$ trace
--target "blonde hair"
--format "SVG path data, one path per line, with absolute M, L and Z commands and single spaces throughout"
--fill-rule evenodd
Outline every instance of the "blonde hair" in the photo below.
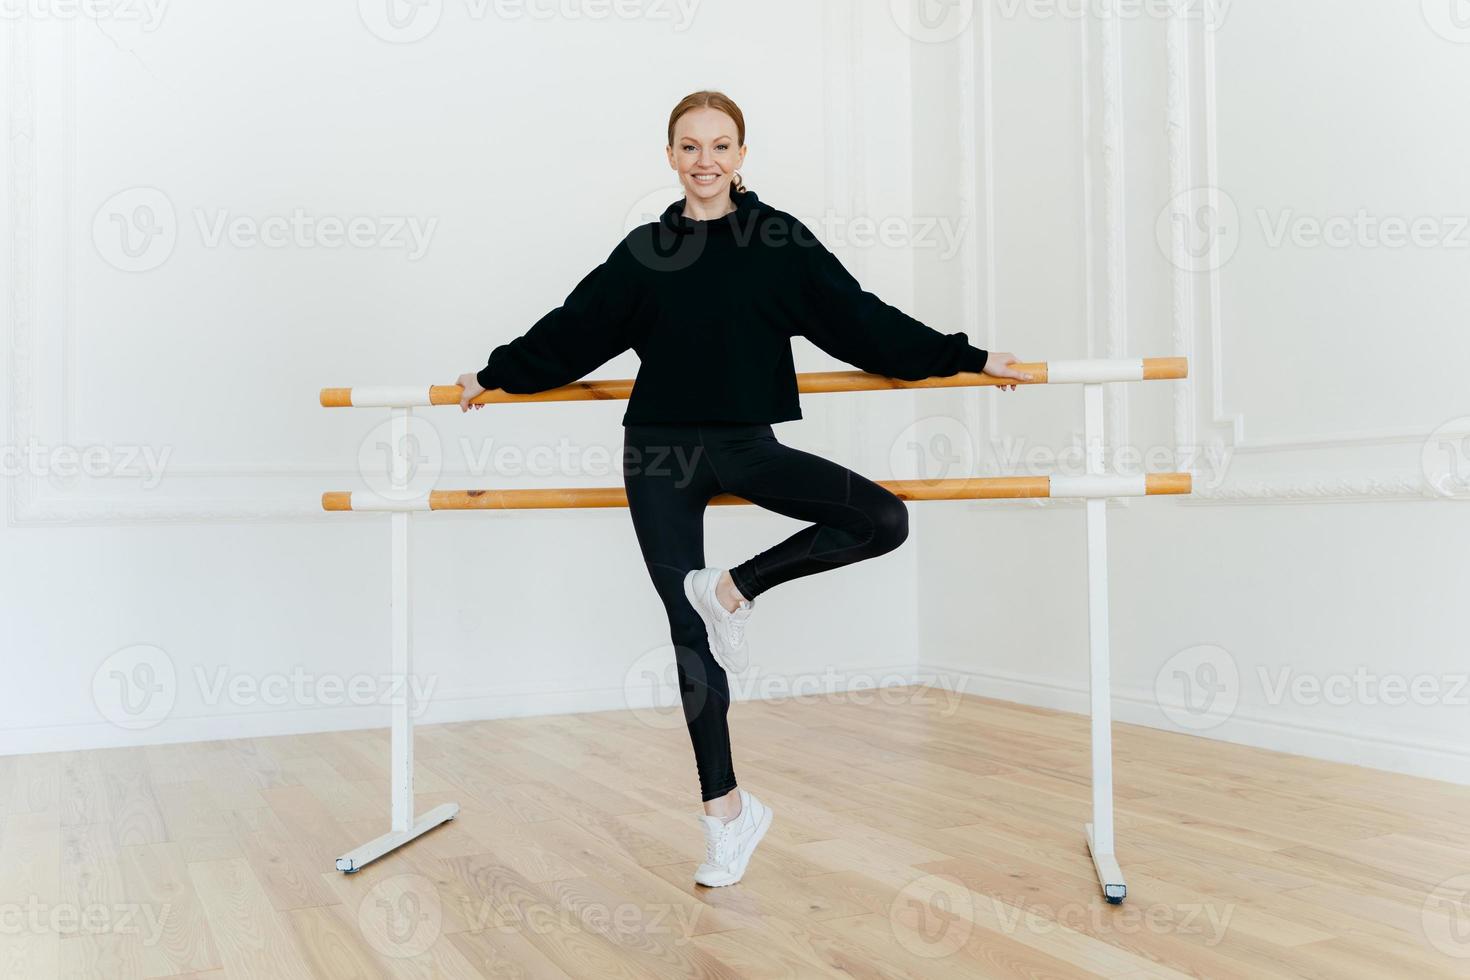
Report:
M 695 109 L 709 107 L 725 113 L 733 119 L 737 128 L 737 141 L 740 146 L 745 145 L 745 120 L 742 112 L 736 103 L 722 92 L 709 90 L 703 90 L 686 95 L 674 108 L 668 122 L 668 145 L 673 146 L 676 123 L 684 114 Z M 734 175 L 733 190 L 739 193 L 745 193 L 747 189 L 740 174 L 737 170 Z

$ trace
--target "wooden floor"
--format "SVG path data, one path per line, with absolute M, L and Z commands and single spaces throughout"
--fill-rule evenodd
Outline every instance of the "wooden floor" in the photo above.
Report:
M 27 980 L 54 977 L 346 978 L 371 977 L 1003 977 L 1414 978 L 1470 976 L 1469 871 L 1470 789 L 1119 725 L 1116 730 L 1119 857 L 1130 887 L 1125 905 L 1101 901 L 1082 832 L 1088 813 L 1086 718 L 918 689 L 849 701 L 741 703 L 732 712 L 738 776 L 775 809 L 775 823 L 740 885 L 707 891 L 690 880 L 702 851 L 691 753 L 682 727 L 648 724 L 628 711 L 419 728 L 418 810 L 452 799 L 464 807 L 458 819 L 351 877 L 331 870 L 336 855 L 386 830 L 386 730 L 0 758 L 0 977 Z

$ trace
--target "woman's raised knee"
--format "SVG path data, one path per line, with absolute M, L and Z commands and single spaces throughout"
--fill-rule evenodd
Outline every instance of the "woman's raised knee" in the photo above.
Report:
M 889 493 L 887 501 L 875 509 L 871 515 L 874 525 L 873 538 L 871 545 L 873 552 L 879 554 L 894 550 L 907 539 L 909 527 L 909 511 L 903 500 Z

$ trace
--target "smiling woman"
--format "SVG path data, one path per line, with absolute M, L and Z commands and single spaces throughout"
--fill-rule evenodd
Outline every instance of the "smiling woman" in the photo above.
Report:
M 699 91 L 680 99 L 669 117 L 666 155 L 686 194 L 652 222 L 633 229 L 566 299 L 522 336 L 494 349 L 484 369 L 459 377 L 464 412 L 484 390 L 529 395 L 570 384 L 625 350 L 634 349 L 642 362 L 626 409 L 624 457 L 653 455 L 675 447 L 701 454 L 694 479 L 674 479 L 667 468 L 624 465 L 627 504 L 647 570 L 667 613 L 685 719 L 694 751 L 705 813 L 706 860 L 695 873 L 697 883 L 715 887 L 738 882 L 772 818 L 770 808 L 736 784 L 727 718 L 731 699 L 727 673 L 745 668 L 745 631 L 756 597 L 787 582 L 885 554 L 904 543 L 908 527 L 906 504 L 889 489 L 834 462 L 779 443 L 770 424 L 802 418 L 790 338 L 804 336 L 828 353 L 870 373 L 908 381 L 981 373 L 1005 380 L 1002 391 L 1032 378 L 1010 353 L 992 353 L 971 345 L 965 332 L 940 333 L 867 292 L 804 224 L 745 188 L 738 169 L 746 158 L 744 114 L 721 92 Z M 705 568 L 702 515 L 712 498 L 731 493 L 807 524 L 803 529 L 729 569 Z
M 733 209 L 729 204 L 729 190 L 743 194 L 746 189 L 737 168 L 744 163 L 746 153 L 744 116 L 740 109 L 730 98 L 719 92 L 701 91 L 685 97 L 672 111 L 668 126 L 668 151 L 670 165 L 678 172 L 687 192 L 685 213 L 687 217 L 702 219 L 719 217 Z

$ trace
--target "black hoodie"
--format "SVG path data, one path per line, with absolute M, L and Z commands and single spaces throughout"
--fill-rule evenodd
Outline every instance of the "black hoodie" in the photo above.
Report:
M 521 337 L 495 348 L 477 378 L 482 387 L 526 395 L 569 384 L 631 347 L 642 361 L 622 424 L 719 422 L 772 423 L 802 418 L 789 338 L 799 335 L 839 359 L 870 373 L 909 381 L 983 370 L 988 352 L 970 345 L 964 332 L 942 334 L 862 289 L 840 262 L 796 217 L 760 202 L 754 192 L 731 192 L 737 209 L 719 219 L 693 220 L 683 216 L 684 198 L 671 204 L 657 220 L 633 229 L 573 290 L 562 306 L 546 314 Z

